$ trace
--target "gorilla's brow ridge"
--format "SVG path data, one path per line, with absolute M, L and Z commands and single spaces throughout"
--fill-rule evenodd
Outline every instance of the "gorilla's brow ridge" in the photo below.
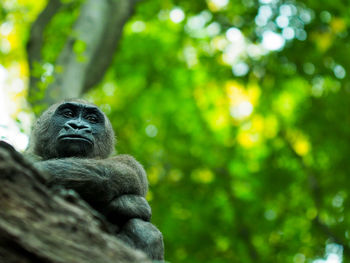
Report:
M 66 108 L 70 108 L 74 110 L 81 108 L 85 111 L 89 113 L 94 113 L 98 115 L 101 119 L 104 119 L 104 115 L 101 112 L 96 106 L 90 105 L 86 105 L 78 103 L 66 102 L 67 103 L 62 104 L 57 108 L 56 112 L 58 112 Z

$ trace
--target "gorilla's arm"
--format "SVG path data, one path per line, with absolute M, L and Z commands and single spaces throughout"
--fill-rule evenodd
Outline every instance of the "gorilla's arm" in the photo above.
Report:
M 111 203 L 116 203 L 119 197 L 126 195 L 126 197 L 122 198 L 118 207 L 121 211 L 126 204 L 130 204 L 130 201 L 126 202 L 133 195 L 141 197 L 146 195 L 148 188 L 147 178 L 144 170 L 140 164 L 132 157 L 128 155 L 119 155 L 114 157 L 106 159 L 92 159 L 70 158 L 54 159 L 36 162 L 34 165 L 37 169 L 49 175 L 49 186 L 64 186 L 65 188 L 72 189 L 79 193 L 82 198 L 95 208 L 99 210 L 105 209 L 107 204 Z M 140 204 L 144 204 L 141 199 Z

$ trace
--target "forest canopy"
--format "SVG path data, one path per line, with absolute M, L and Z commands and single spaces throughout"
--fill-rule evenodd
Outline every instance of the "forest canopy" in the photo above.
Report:
M 111 121 L 117 137 L 116 153 L 130 153 L 145 166 L 150 184 L 150 191 L 147 197 L 153 210 L 153 222 L 164 234 L 166 260 L 172 262 L 282 262 L 345 262 L 350 260 L 350 201 L 349 196 L 350 148 L 347 144 L 350 138 L 350 81 L 348 72 L 350 47 L 350 15 L 347 1 L 285 0 L 209 0 L 205 1 L 165 0 L 122 1 L 56 0 L 2 0 L 0 6 L 0 115 L 0 137 L 14 143 L 5 113 L 9 114 L 21 131 L 28 134 L 28 115 L 37 114 L 49 104 L 67 96 L 84 97 L 100 106 Z

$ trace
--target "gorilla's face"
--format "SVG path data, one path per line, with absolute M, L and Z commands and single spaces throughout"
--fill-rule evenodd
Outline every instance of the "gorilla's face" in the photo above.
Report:
M 93 154 L 95 146 L 98 140 L 98 137 L 105 133 L 105 119 L 103 114 L 97 107 L 73 102 L 68 102 L 60 105 L 56 110 L 52 116 L 52 128 L 56 131 L 55 136 L 52 141 L 57 152 L 58 157 L 89 157 Z

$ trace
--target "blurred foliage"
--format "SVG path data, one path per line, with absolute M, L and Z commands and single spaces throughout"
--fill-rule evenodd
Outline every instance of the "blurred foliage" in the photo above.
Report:
M 124 28 L 124 36 L 116 51 L 114 61 L 100 84 L 86 96 L 101 106 L 111 119 L 118 138 L 117 153 L 131 153 L 144 165 L 148 173 L 150 184 L 149 200 L 153 209 L 153 221 L 164 234 L 167 260 L 171 262 L 310 262 L 323 256 L 325 245 L 335 243 L 342 246 L 344 261 L 350 260 L 350 201 L 348 192 L 350 164 L 346 157 L 350 155 L 350 147 L 346 144 L 350 137 L 350 95 L 349 66 L 350 38 L 349 34 L 350 16 L 347 1 L 283 0 L 240 1 L 216 0 L 201 1 L 167 0 L 162 1 L 148 0 L 139 3 L 133 17 Z M 25 62 L 23 51 L 30 24 L 42 7 L 42 1 L 6 1 L 0 7 L 1 33 L 8 22 L 15 28 L 0 41 L 0 63 L 5 66 Z M 79 13 L 79 4 L 72 3 L 68 8 L 59 12 L 46 31 L 46 38 L 51 44 L 42 52 L 48 63 L 53 63 L 75 18 Z M 77 52 L 85 48 L 84 42 L 76 46 Z M 23 79 L 29 73 L 24 68 Z

